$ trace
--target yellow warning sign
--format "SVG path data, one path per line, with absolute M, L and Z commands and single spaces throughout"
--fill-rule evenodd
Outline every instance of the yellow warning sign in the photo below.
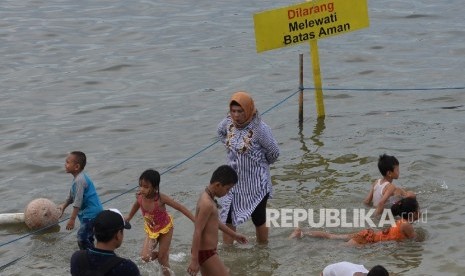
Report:
M 265 51 L 278 48 L 285 47 L 315 39 L 320 39 L 364 28 L 369 26 L 368 9 L 367 0 L 322 0 L 320 1 L 313 1 L 262 12 L 254 14 L 254 21 L 257 52 Z

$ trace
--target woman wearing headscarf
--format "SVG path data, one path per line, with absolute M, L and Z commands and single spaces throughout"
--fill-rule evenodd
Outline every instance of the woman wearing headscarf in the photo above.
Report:
M 227 151 L 227 163 L 236 170 L 239 177 L 238 183 L 224 197 L 220 198 L 220 220 L 235 231 L 237 226 L 251 218 L 256 228 L 257 243 L 263 244 L 268 242 L 268 227 L 266 227 L 266 206 L 268 198 L 272 198 L 272 187 L 270 169 L 270 165 L 276 161 L 279 155 L 279 148 L 269 126 L 262 121 L 255 107 L 253 99 L 247 92 L 240 91 L 233 94 L 229 102 L 229 114 L 219 123 L 217 132 Z M 223 234 L 223 240 L 225 244 L 233 244 L 233 239 L 229 235 Z

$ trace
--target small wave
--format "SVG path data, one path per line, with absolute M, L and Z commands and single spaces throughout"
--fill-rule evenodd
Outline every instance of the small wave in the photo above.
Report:
M 172 255 L 171 253 L 169 257 L 171 261 L 178 262 L 183 262 L 185 260 L 186 254 L 185 252 L 181 252 L 173 254 Z

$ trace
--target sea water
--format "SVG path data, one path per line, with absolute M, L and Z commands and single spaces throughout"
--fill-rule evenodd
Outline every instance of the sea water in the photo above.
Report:
M 378 156 L 383 153 L 394 155 L 400 160 L 400 178 L 394 183 L 416 192 L 421 209 L 428 214 L 427 222 L 413 225 L 425 237 L 423 242 L 384 243 L 358 248 L 343 246 L 341 242 L 309 239 L 288 240 L 293 228 L 270 228 L 270 244 L 261 247 L 254 242 L 255 230 L 250 221 L 237 228 L 251 240 L 247 246 L 218 247 L 219 255 L 234 275 L 318 275 L 327 264 L 342 261 L 360 263 L 368 267 L 380 264 L 396 275 L 464 275 L 465 250 L 460 243 L 465 226 L 463 222 L 465 153 L 464 93 L 465 31 L 462 2 L 455 0 L 443 2 L 425 0 L 405 1 L 368 1 L 370 27 L 318 41 L 326 117 L 320 120 L 316 116 L 309 48 L 307 43 L 256 54 L 253 21 L 253 13 L 295 4 L 288 1 L 130 1 L 45 1 L 5 0 L 0 2 L 0 84 L 0 175 L 1 213 L 20 213 L 31 199 L 46 197 L 59 204 L 66 199 L 72 178 L 63 171 L 67 152 L 74 150 L 84 151 L 88 158 L 86 170 L 95 183 L 105 208 L 115 207 L 127 214 L 135 198 L 138 177 L 147 167 L 161 171 L 161 190 L 194 212 L 198 197 L 208 183 L 213 170 L 226 161 L 224 148 L 216 139 L 216 124 L 227 114 L 229 97 L 237 90 L 248 90 L 254 98 L 258 109 L 279 143 L 281 156 L 271 168 L 274 192 L 268 208 L 300 208 L 317 210 L 321 208 L 364 208 L 362 202 L 373 180 L 380 176 L 376 166 Z M 77 248 L 75 231 L 65 230 L 69 207 L 56 231 L 33 234 L 23 225 L 0 226 L 0 275 L 69 275 L 69 257 Z M 175 275 L 184 275 L 189 263 L 193 224 L 179 212 L 168 208 L 176 220 L 169 261 Z M 138 256 L 144 239 L 143 221 L 137 213 L 118 253 L 135 261 L 144 275 L 159 275 L 157 264 L 144 264 Z M 304 56 L 304 123 L 298 124 L 298 54 Z M 327 231 L 343 232 L 349 229 L 334 228 Z

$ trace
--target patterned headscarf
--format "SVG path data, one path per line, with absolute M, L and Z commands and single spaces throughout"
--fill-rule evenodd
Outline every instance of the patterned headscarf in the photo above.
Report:
M 241 124 L 234 122 L 235 126 L 239 128 L 245 127 L 253 118 L 257 111 L 256 110 L 253 99 L 252 98 L 247 92 L 243 91 L 238 91 L 232 95 L 229 106 L 231 106 L 232 102 L 234 101 L 238 103 L 244 111 L 246 118 L 245 122 Z

